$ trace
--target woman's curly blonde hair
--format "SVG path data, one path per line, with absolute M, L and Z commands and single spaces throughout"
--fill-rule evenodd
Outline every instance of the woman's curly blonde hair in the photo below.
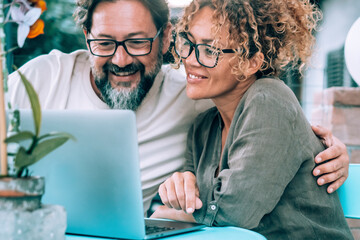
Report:
M 195 14 L 203 7 L 208 6 L 214 9 L 213 19 L 214 45 L 221 48 L 219 32 L 224 26 L 228 28 L 228 33 L 225 40 L 231 48 L 236 50 L 235 56 L 231 59 L 232 71 L 240 80 L 246 79 L 245 70 L 249 64 L 249 60 L 258 52 L 262 52 L 264 56 L 264 61 L 257 75 L 258 78 L 262 76 L 277 76 L 285 66 L 296 66 L 302 69 L 310 56 L 315 42 L 314 32 L 318 22 L 321 18 L 321 13 L 318 8 L 307 0 L 194 0 L 186 9 L 182 18 L 177 25 L 176 30 L 177 34 L 189 31 L 189 26 Z M 175 55 L 178 64 L 181 60 Z

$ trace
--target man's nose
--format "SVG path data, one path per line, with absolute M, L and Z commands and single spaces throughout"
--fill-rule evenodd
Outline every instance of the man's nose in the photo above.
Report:
M 112 63 L 120 67 L 124 67 L 132 63 L 133 63 L 133 57 L 128 54 L 124 47 L 124 46 L 119 45 L 115 53 L 112 57 Z

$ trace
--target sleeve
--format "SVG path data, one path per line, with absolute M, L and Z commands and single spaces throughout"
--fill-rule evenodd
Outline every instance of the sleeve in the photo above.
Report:
M 293 103 L 280 102 L 274 97 L 269 99 L 267 95 L 259 93 L 245 104 L 241 114 L 235 115 L 233 125 L 228 136 L 223 152 L 221 171 L 215 180 L 212 191 L 207 199 L 213 199 L 208 204 L 194 214 L 195 219 L 208 225 L 222 226 L 231 225 L 252 229 L 258 226 L 261 219 L 275 208 L 288 184 L 293 178 L 302 164 L 303 157 L 297 152 L 301 152 L 301 146 L 297 146 L 296 140 L 297 134 L 295 128 L 297 116 L 297 111 Z
M 30 108 L 30 102 L 27 95 L 19 74 L 17 71 L 16 71 L 9 75 L 8 80 L 8 91 L 7 95 L 9 102 L 14 106 L 12 107 L 21 108 Z M 34 87 L 34 80 L 39 78 L 40 71 L 39 73 L 38 68 L 39 70 L 37 60 L 33 60 L 23 65 L 19 70 L 31 83 Z M 38 96 L 39 94 L 37 90 Z
M 69 87 L 71 79 L 74 62 L 76 55 L 64 54 L 56 50 L 54 50 L 46 55 L 42 55 L 31 60 L 18 69 L 30 82 L 33 86 L 38 95 L 42 108 L 47 108 L 50 102 L 56 101 L 59 106 L 58 99 L 59 99 L 63 102 L 67 102 L 67 96 L 69 92 Z M 14 72 L 9 75 L 8 82 L 9 87 L 7 96 L 10 103 L 19 108 L 30 108 L 30 103 L 24 87 L 19 76 L 18 72 Z

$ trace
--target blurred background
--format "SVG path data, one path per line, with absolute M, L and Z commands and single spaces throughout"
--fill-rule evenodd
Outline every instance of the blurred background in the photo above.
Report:
M 313 0 L 323 10 L 323 19 L 320 30 L 317 34 L 317 46 L 310 65 L 302 76 L 296 69 L 289 69 L 284 72 L 281 77 L 295 93 L 305 112 L 306 116 L 310 119 L 314 93 L 324 88 L 335 86 L 357 86 L 347 71 L 343 55 L 346 35 L 352 24 L 360 15 L 360 0 Z M 7 64 L 9 72 L 13 72 L 12 65 L 19 67 L 29 60 L 39 55 L 48 53 L 53 49 L 58 49 L 64 52 L 68 53 L 78 49 L 86 48 L 85 42 L 82 31 L 74 22 L 72 14 L 75 8 L 75 0 L 46 0 L 47 6 L 47 10 L 40 16 L 45 22 L 44 34 L 32 39 L 27 39 L 23 48 L 15 50 L 7 56 Z M 183 8 L 192 0 L 168 0 L 171 11 L 172 23 L 175 23 L 177 18 L 182 14 Z M 16 24 L 6 24 L 5 29 L 7 38 L 6 47 L 8 50 L 16 45 Z M 171 57 L 169 53 L 165 58 L 167 62 L 171 61 Z
M 360 16 L 360 0 L 312 0 L 319 6 L 323 13 L 323 18 L 319 30 L 316 34 L 317 44 L 309 66 L 302 75 L 295 69 L 285 69 L 281 75 L 281 79 L 291 88 L 297 97 L 309 121 L 315 124 L 320 124 L 332 130 L 333 134 L 346 143 L 351 163 L 360 163 L 360 109 L 360 103 L 340 104 L 336 102 L 326 102 L 327 96 L 335 96 L 338 92 L 345 100 L 351 97 L 354 102 L 359 102 L 360 88 L 351 88 L 346 91 L 342 88 L 330 88 L 334 87 L 358 87 L 349 74 L 347 70 L 344 58 L 344 45 L 347 34 L 351 26 Z M 27 39 L 23 48 L 18 49 L 7 55 L 7 67 L 9 72 L 13 71 L 12 65 L 19 67 L 31 59 L 42 54 L 47 54 L 53 49 L 58 49 L 67 53 L 80 49 L 86 49 L 85 41 L 82 31 L 74 22 L 72 15 L 75 8 L 75 0 L 45 0 L 47 4 L 47 10 L 40 16 L 45 22 L 44 34 L 32 39 Z M 171 22 L 175 23 L 182 13 L 184 7 L 192 0 L 168 0 L 171 11 Z M 16 38 L 17 24 L 5 24 L 6 37 L 6 50 L 16 46 Z M 349 223 L 355 239 L 360 240 L 360 221 L 348 219 Z M 165 57 L 165 62 L 171 62 L 172 58 L 168 52 Z M 313 97 L 320 93 L 319 98 Z

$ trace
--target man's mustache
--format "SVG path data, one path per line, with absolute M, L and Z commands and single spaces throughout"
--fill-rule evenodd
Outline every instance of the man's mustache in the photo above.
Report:
M 121 73 L 134 73 L 138 71 L 143 71 L 145 70 L 145 66 L 143 64 L 139 63 L 133 63 L 128 65 L 124 67 L 120 67 L 116 65 L 111 63 L 106 63 L 103 68 L 104 72 L 110 71 L 116 74 Z

